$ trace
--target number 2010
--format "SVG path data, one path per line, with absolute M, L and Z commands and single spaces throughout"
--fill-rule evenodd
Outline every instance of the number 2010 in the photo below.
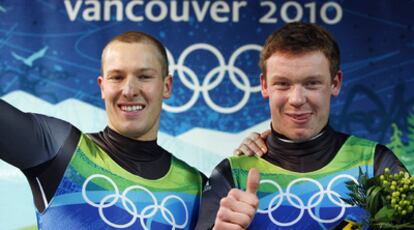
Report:
M 304 4 L 304 7 L 296 1 L 288 1 L 283 3 L 280 9 L 280 16 L 282 20 L 286 23 L 297 21 L 302 21 L 304 14 L 304 8 L 308 9 L 309 13 L 309 23 L 316 23 L 316 18 L 317 10 L 316 3 L 312 2 Z M 343 14 L 342 7 L 338 3 L 334 2 L 327 2 L 321 5 L 319 10 L 320 18 L 324 23 L 332 25 L 338 23 L 342 18 Z M 277 6 L 275 2 L 271 1 L 261 1 L 260 4 L 261 7 L 267 7 L 267 13 L 261 17 L 259 21 L 261 23 L 277 23 L 278 19 L 276 16 Z M 288 15 L 288 10 L 292 11 L 293 9 L 296 13 L 292 15 Z M 329 18 L 328 15 L 328 10 L 333 11 Z

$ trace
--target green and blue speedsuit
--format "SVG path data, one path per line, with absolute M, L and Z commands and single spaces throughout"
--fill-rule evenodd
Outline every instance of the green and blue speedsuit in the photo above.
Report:
M 293 142 L 272 130 L 272 134 L 267 138 L 268 153 L 261 159 L 244 157 L 240 158 L 231 158 L 223 160 L 213 171 L 203 193 L 202 207 L 196 229 L 211 229 L 214 225 L 215 218 L 220 205 L 219 200 L 226 196 L 232 188 L 243 188 L 249 167 L 258 167 L 262 174 L 261 179 L 262 183 L 258 194 L 261 199 L 259 210 L 250 229 L 328 229 L 346 218 L 354 217 L 361 211 L 346 206 L 337 196 L 344 196 L 344 182 L 358 177 L 359 166 L 370 175 L 381 173 L 385 167 L 389 167 L 393 173 L 405 169 L 399 160 L 389 149 L 384 146 L 337 132 L 327 125 L 318 136 L 308 141 L 299 143 Z
M 183 229 L 191 229 L 197 216 L 200 200 L 202 178 L 198 172 L 173 156 L 170 169 L 164 177 L 154 180 L 149 180 L 132 174 L 121 167 L 115 162 L 87 136 L 82 135 L 77 148 L 66 170 L 54 197 L 43 212 L 37 214 L 39 229 L 54 229 L 58 226 L 65 226 L 71 229 L 78 229 L 89 226 L 95 229 Z
M 61 120 L 37 114 L 22 113 L 0 99 L 0 128 L 0 158 L 22 170 L 29 181 L 37 210 L 39 229 L 163 229 L 192 229 L 197 218 L 199 203 L 204 177 L 200 172 L 177 159 L 157 145 L 156 141 L 136 141 L 123 136 L 107 128 L 101 132 L 85 135 L 70 124 Z
M 255 168 L 259 170 L 260 174 L 260 185 L 258 190 L 259 206 L 254 219 L 250 226 L 251 229 L 276 229 L 280 228 L 295 229 L 318 229 L 322 228 L 330 229 L 345 219 L 351 219 L 359 222 L 365 214 L 361 208 L 357 207 L 352 207 L 344 202 L 341 198 L 347 198 L 348 191 L 344 182 L 352 180 L 357 181 L 360 169 L 372 178 L 373 174 L 373 164 L 375 147 L 375 143 L 362 139 L 351 136 L 343 145 L 332 161 L 322 168 L 315 171 L 304 173 L 293 172 L 274 165 L 264 159 L 253 157 L 231 157 L 229 159 L 236 188 L 245 190 L 248 172 L 250 168 Z

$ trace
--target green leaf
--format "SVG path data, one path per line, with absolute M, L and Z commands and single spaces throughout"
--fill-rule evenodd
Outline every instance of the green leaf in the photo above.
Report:
M 383 205 L 382 201 L 381 196 L 382 187 L 378 186 L 372 186 L 374 187 L 370 187 L 367 192 L 367 203 L 366 207 L 367 211 L 371 213 L 371 215 L 375 215 L 375 214 Z
M 386 206 L 385 206 L 379 210 L 374 217 L 374 220 L 378 222 L 392 222 L 394 219 L 395 212 L 394 209 L 390 208 Z
M 367 191 L 367 196 L 374 197 L 378 196 L 378 194 L 379 196 L 382 189 L 382 187 L 378 186 L 374 186 L 370 187 Z

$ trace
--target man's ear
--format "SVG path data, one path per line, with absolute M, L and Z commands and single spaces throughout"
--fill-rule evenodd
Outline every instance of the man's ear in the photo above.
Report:
M 171 75 L 167 75 L 163 80 L 163 85 L 164 83 L 163 90 L 163 98 L 165 99 L 169 98 L 172 94 L 172 83 L 173 79 Z
M 99 76 L 97 79 L 98 84 L 100 88 L 101 94 L 101 98 L 104 99 L 105 99 L 104 96 L 104 86 L 103 82 L 104 80 L 102 76 Z
M 339 95 L 341 89 L 343 78 L 343 74 L 341 70 L 339 70 L 335 76 L 332 81 L 331 90 L 331 95 L 335 97 Z
M 261 89 L 262 97 L 266 99 L 269 98 L 268 89 L 267 82 L 265 77 L 262 73 L 260 76 Z

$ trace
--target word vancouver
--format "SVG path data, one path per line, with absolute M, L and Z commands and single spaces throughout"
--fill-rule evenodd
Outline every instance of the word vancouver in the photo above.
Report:
M 145 0 L 132 0 L 125 2 L 118 0 L 107 0 L 103 1 L 91 0 L 64 0 L 65 8 L 70 21 L 75 21 L 76 19 L 81 18 L 86 21 L 108 21 L 113 20 L 120 21 L 127 20 L 137 22 L 148 20 L 154 22 L 159 22 L 168 19 L 175 22 L 190 22 L 190 16 L 199 22 L 209 19 L 215 22 L 221 23 L 230 22 L 239 22 L 240 9 L 247 6 L 247 1 L 234 1 L 230 2 L 226 1 L 175 1 Z

